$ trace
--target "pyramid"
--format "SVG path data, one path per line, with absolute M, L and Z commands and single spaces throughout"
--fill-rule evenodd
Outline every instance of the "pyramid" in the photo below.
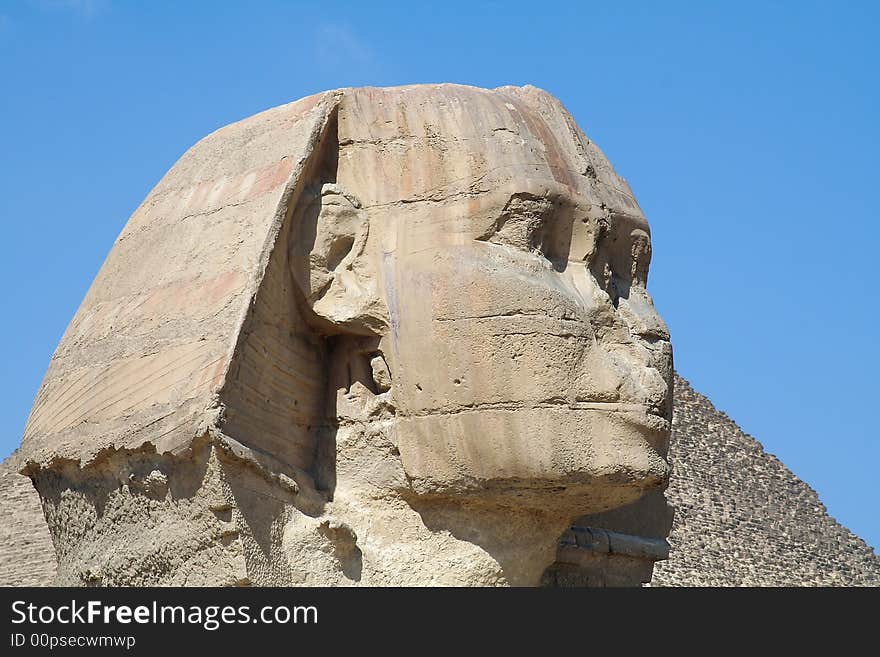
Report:
M 814 490 L 798 478 L 776 457 L 764 451 L 760 442 L 743 432 L 727 415 L 715 408 L 709 399 L 695 391 L 685 379 L 676 376 L 673 427 L 669 458 L 674 470 L 666 496 L 676 513 L 669 539 L 670 559 L 655 563 L 653 586 L 880 586 L 880 557 L 861 539 L 832 518 Z
M 28 478 L 17 473 L 18 460 L 15 452 L 0 465 L 0 586 L 50 586 L 55 578 L 56 558 L 49 531 L 44 519 L 39 496 Z

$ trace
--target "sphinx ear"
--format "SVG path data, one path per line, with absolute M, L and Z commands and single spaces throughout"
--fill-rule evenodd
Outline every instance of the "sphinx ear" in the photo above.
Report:
M 302 200 L 294 217 L 293 241 L 290 247 L 292 272 L 300 291 L 310 319 L 326 334 L 347 333 L 362 335 L 378 335 L 387 324 L 387 313 L 377 291 L 376 270 L 365 251 L 369 234 L 369 220 L 358 200 L 334 183 L 326 183 Z

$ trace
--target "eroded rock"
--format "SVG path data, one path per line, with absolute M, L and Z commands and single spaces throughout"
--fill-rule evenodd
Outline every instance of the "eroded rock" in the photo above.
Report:
M 39 491 L 58 554 L 58 579 L 65 584 L 184 584 L 537 585 L 556 555 L 559 538 L 575 518 L 631 504 L 667 484 L 673 372 L 669 335 L 646 290 L 651 251 L 649 227 L 629 188 L 555 98 L 531 86 L 487 90 L 457 85 L 420 85 L 408 87 L 346 89 L 323 93 L 260 114 L 212 133 L 185 153 L 130 218 L 59 345 L 34 404 L 21 449 L 26 471 Z

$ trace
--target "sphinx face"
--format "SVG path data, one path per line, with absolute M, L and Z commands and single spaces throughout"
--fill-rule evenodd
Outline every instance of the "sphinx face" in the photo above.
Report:
M 394 374 L 398 443 L 404 466 L 416 490 L 427 495 L 461 494 L 540 507 L 590 497 L 592 503 L 606 495 L 613 506 L 625 486 L 634 490 L 661 484 L 666 474 L 665 453 L 669 431 L 671 353 L 666 332 L 638 275 L 646 274 L 650 246 L 646 221 L 638 217 L 612 216 L 605 223 L 567 193 L 541 195 L 521 192 L 486 198 L 468 209 L 481 219 L 494 215 L 502 225 L 485 230 L 482 224 L 468 236 L 440 230 L 407 238 L 387 264 L 385 274 L 397 281 L 389 304 L 393 328 L 388 337 Z
M 370 226 L 363 257 L 375 273 L 374 291 L 388 312 L 380 347 L 390 370 L 396 415 L 392 430 L 412 492 L 426 498 L 460 498 L 479 503 L 584 512 L 632 502 L 647 489 L 664 485 L 669 471 L 665 458 L 670 428 L 672 363 L 669 336 L 645 288 L 651 254 L 649 226 L 634 201 L 618 210 L 605 203 L 596 182 L 575 159 L 578 147 L 560 144 L 540 114 L 514 98 L 494 100 L 453 96 L 444 100 L 458 112 L 445 126 L 416 96 L 396 105 L 369 97 L 340 112 L 339 187 L 358 198 Z

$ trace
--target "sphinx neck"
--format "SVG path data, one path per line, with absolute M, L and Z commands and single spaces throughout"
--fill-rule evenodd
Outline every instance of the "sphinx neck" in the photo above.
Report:
M 412 493 L 393 440 L 393 427 L 390 421 L 348 425 L 340 428 L 335 437 L 333 453 L 332 502 L 327 505 L 323 515 L 331 525 L 345 527 L 354 542 L 349 553 L 357 554 L 359 578 L 350 583 L 364 585 L 537 586 L 544 572 L 555 560 L 560 537 L 570 526 L 572 518 L 567 515 L 489 504 L 481 500 L 468 501 L 451 497 L 419 497 Z
M 350 528 L 362 558 L 360 585 L 538 586 L 546 568 L 555 561 L 559 537 L 571 525 L 568 519 L 520 511 L 440 500 L 406 500 L 401 497 L 367 498 L 342 491 L 328 510 L 335 521 Z

